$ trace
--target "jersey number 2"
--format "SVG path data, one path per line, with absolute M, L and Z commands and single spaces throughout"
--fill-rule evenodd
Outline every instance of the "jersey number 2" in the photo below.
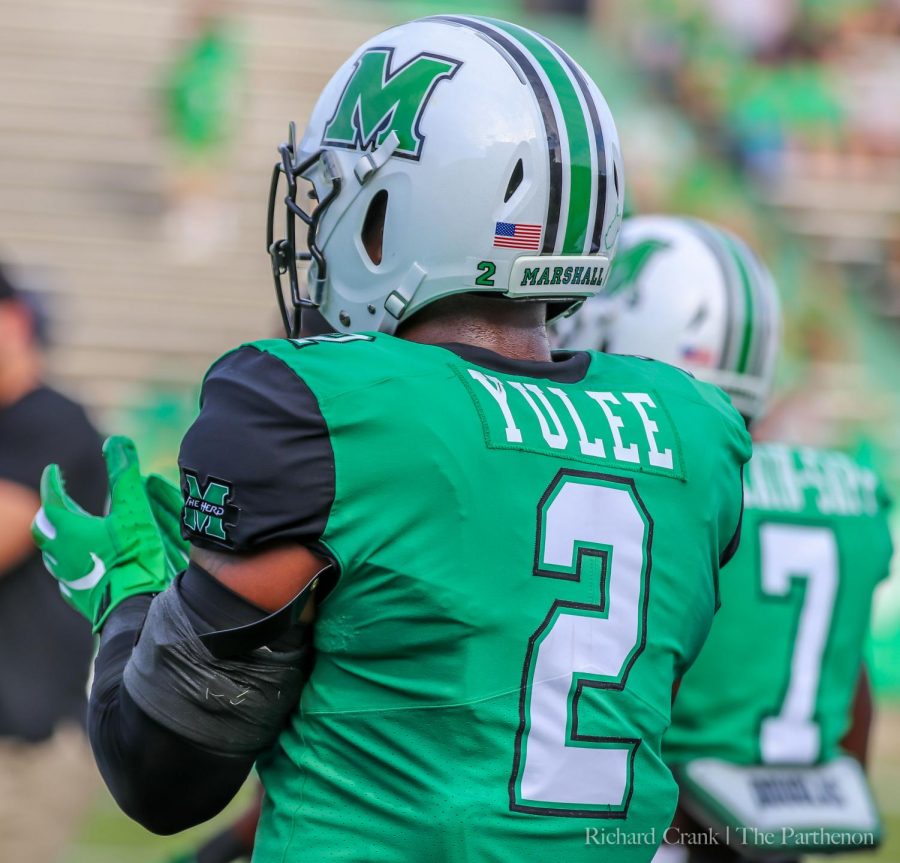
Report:
M 525 660 L 519 724 L 509 791 L 511 809 L 545 815 L 625 818 L 632 791 L 635 756 L 640 740 L 623 733 L 617 736 L 617 715 L 611 703 L 626 684 L 631 667 L 645 646 L 652 521 L 630 479 L 563 469 L 549 487 L 538 508 L 535 576 L 589 584 L 592 601 L 579 603 L 557 599 L 529 641 Z M 588 729 L 579 720 L 580 701 L 590 702 Z

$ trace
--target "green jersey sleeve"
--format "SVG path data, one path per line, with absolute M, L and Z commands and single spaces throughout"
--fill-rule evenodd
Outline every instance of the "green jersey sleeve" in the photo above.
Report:
M 738 549 L 741 533 L 743 510 L 743 466 L 751 459 L 752 443 L 743 418 L 733 406 L 727 394 L 720 388 L 696 381 L 697 388 L 715 411 L 722 424 L 722 434 L 725 445 L 724 461 L 722 467 L 722 479 L 726 486 L 719 510 L 720 524 L 720 537 L 727 540 L 727 544 L 721 549 L 720 562 L 722 566 L 730 561 Z M 737 479 L 729 468 L 732 463 L 741 464 L 741 471 Z

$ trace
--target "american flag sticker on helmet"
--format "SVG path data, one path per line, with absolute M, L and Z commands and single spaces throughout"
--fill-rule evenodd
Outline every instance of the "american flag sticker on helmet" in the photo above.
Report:
M 497 222 L 496 225 L 493 246 L 500 248 L 508 248 L 530 250 L 538 250 L 540 246 L 542 226 L 537 225 L 501 222 Z

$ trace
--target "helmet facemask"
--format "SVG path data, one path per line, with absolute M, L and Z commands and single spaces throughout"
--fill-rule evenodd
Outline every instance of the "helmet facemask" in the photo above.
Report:
M 300 332 L 302 310 L 304 306 L 318 307 L 320 301 L 317 295 L 327 276 L 327 263 L 323 249 L 318 245 L 318 230 L 321 218 L 340 192 L 342 183 L 338 164 L 331 153 L 324 147 L 305 159 L 298 160 L 295 122 L 290 122 L 288 141 L 278 146 L 281 160 L 274 165 L 268 201 L 267 234 L 267 249 L 270 255 L 277 300 L 283 323 L 289 338 L 296 338 Z M 311 298 L 304 297 L 300 291 L 297 261 L 309 262 L 314 261 L 316 265 L 316 283 L 310 286 Z M 283 199 L 285 208 L 284 237 L 276 241 L 274 237 L 278 191 L 282 175 L 286 180 L 287 192 Z M 297 252 L 297 232 L 296 221 L 298 217 L 306 227 L 306 251 Z M 307 198 L 317 202 L 315 208 L 308 212 L 296 201 L 302 189 Z M 287 273 L 290 293 L 286 299 L 282 280 Z M 305 188 L 297 179 L 306 180 Z

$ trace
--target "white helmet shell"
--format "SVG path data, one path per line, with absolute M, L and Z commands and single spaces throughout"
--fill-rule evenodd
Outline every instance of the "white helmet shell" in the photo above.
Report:
M 316 226 L 316 242 L 326 262 L 324 278 L 314 260 L 309 269 L 309 294 L 329 323 L 342 331 L 379 330 L 389 333 L 427 303 L 451 294 L 490 291 L 511 298 L 532 298 L 560 302 L 562 309 L 598 292 L 604 282 L 617 241 L 624 189 L 617 133 L 607 106 L 595 84 L 566 53 L 539 35 L 511 23 L 468 16 L 442 16 L 418 20 L 390 29 L 367 42 L 339 69 L 319 98 L 295 156 L 295 164 L 313 159 L 304 173 L 323 201 L 336 175 L 341 186 Z M 372 260 L 362 236 L 368 214 L 384 206 L 381 260 Z
M 605 294 L 597 308 L 602 310 L 603 330 L 600 336 L 607 352 L 645 356 L 680 367 L 701 379 L 719 386 L 729 394 L 736 409 L 752 422 L 762 414 L 771 391 L 780 338 L 780 312 L 776 286 L 769 271 L 743 241 L 727 231 L 698 220 L 667 216 L 642 216 L 624 220 L 618 254 Z

